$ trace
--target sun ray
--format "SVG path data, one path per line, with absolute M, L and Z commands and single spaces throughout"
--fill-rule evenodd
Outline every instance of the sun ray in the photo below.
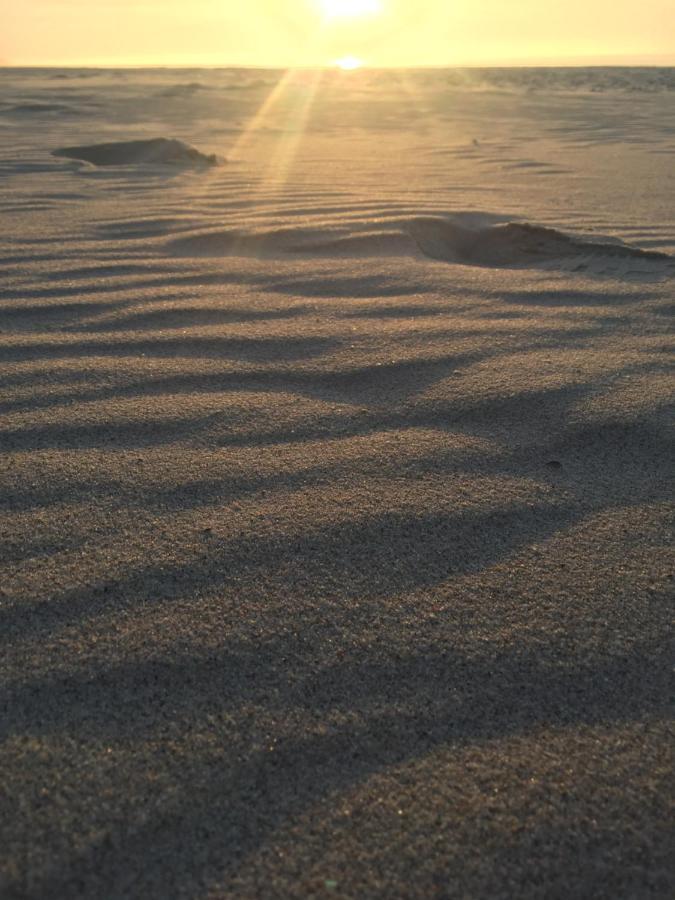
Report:
M 260 170 L 256 186 L 249 199 L 254 204 L 271 191 L 276 194 L 286 185 L 300 145 L 303 139 L 317 92 L 324 74 L 323 70 L 287 70 L 265 99 L 256 113 L 230 149 L 227 157 L 232 161 L 247 161 L 259 154 L 258 142 L 263 138 L 267 141 L 274 140 L 273 148 L 264 167 Z M 264 132 L 275 132 L 273 138 Z
M 272 157 L 266 173 L 265 180 L 268 187 L 272 185 L 279 188 L 285 185 L 290 171 L 305 133 L 317 91 L 323 77 L 323 72 L 320 68 L 310 71 L 305 71 L 286 115 L 281 136 L 275 153 Z
M 289 85 L 293 80 L 295 72 L 288 68 L 270 91 L 256 113 L 230 149 L 228 157 L 233 160 L 238 160 L 244 155 L 244 151 L 249 142 L 253 139 L 255 134 L 263 128 L 266 121 L 275 107 L 283 97 Z

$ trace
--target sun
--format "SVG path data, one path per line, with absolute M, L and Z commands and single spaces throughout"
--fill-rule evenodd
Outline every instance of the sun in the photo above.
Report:
M 374 15 L 380 12 L 382 8 L 382 4 L 381 0 L 319 0 L 326 18 L 342 18 Z
M 361 68 L 363 64 L 362 60 L 353 56 L 347 56 L 335 61 L 336 66 L 344 71 L 352 71 Z

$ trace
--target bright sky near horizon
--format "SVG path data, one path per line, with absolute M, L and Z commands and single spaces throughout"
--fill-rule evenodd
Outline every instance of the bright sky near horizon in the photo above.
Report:
M 245 65 L 277 67 L 327 65 L 338 59 L 359 59 L 373 66 L 593 63 L 675 64 L 675 11 L 672 0 L 500 0 L 188 0 L 0 0 L 0 63 L 16 65 Z

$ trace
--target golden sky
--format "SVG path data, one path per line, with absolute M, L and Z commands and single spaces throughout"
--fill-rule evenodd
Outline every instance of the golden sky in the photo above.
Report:
M 417 0 L 0 0 L 0 61 L 14 65 L 111 64 L 302 66 L 324 65 L 351 55 L 370 65 L 392 66 L 622 62 L 675 64 L 675 7 L 670 0 Z

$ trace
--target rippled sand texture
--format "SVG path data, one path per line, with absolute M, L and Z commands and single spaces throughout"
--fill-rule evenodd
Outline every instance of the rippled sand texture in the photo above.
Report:
M 665 898 L 671 896 L 673 501 L 673 255 L 675 251 L 675 75 L 671 70 L 471 73 L 14 72 L 0 70 L 0 362 L 0 519 L 1 897 L 208 898 Z M 98 165 L 51 156 L 56 149 L 174 137 L 224 165 L 194 166 L 190 149 L 170 165 Z

